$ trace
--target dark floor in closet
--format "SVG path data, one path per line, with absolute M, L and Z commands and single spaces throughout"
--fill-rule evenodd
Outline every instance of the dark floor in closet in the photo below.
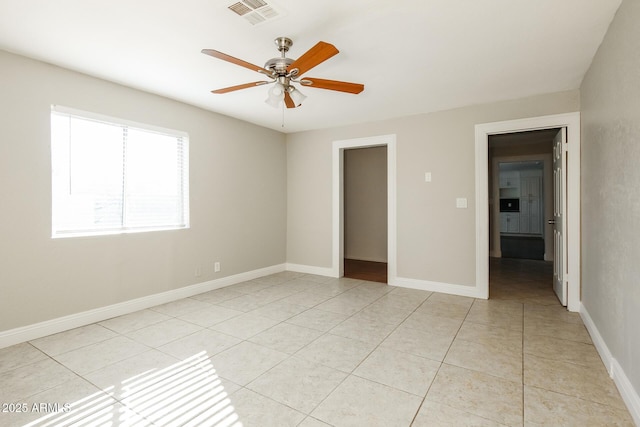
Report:
M 377 282 L 383 283 L 387 283 L 387 263 L 345 259 L 344 262 L 344 277 Z

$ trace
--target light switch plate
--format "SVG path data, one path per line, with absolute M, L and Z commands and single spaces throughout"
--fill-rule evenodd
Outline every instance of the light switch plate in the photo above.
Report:
M 456 201 L 456 207 L 459 208 L 467 208 L 468 206 L 467 202 L 467 198 L 457 198 Z
M 425 182 L 430 182 L 432 181 L 432 177 L 431 172 L 425 172 Z

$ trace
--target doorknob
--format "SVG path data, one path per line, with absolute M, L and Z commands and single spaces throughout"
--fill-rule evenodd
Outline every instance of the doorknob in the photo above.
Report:
M 551 225 L 555 225 L 555 220 L 551 219 L 552 220 L 548 220 L 548 224 Z

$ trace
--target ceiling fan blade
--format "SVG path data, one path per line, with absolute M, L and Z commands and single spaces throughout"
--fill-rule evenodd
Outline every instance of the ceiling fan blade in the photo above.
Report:
M 320 41 L 291 64 L 287 69 L 288 72 L 293 72 L 296 68 L 298 71 L 294 75 L 300 76 L 312 68 L 325 61 L 340 52 L 331 44 Z
M 295 102 L 293 100 L 288 92 L 285 92 L 284 95 L 284 101 L 287 108 L 296 108 Z
M 355 94 L 361 93 L 364 89 L 364 85 L 362 84 L 331 80 L 314 78 L 309 77 L 303 79 L 299 81 L 303 86 L 338 91 Z
M 270 83 L 271 82 L 263 81 L 258 81 L 256 82 L 247 83 L 243 84 L 229 87 L 215 90 L 211 91 L 212 93 L 217 94 L 223 94 L 235 91 L 249 88 L 259 86 Z
M 271 76 L 272 73 L 264 68 L 223 53 L 215 50 L 209 49 L 202 49 L 202 53 L 240 66 L 247 68 L 251 70 L 265 74 Z

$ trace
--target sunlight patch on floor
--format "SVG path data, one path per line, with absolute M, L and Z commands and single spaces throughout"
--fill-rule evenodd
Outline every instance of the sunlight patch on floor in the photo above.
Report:
M 198 354 L 162 369 L 151 369 L 98 392 L 71 403 L 67 412 L 57 412 L 48 414 L 25 425 L 30 427 L 59 426 L 71 425 L 76 426 L 135 426 L 153 423 L 165 426 L 195 426 L 238 427 L 242 426 L 229 397 L 206 352 L 202 351 Z

